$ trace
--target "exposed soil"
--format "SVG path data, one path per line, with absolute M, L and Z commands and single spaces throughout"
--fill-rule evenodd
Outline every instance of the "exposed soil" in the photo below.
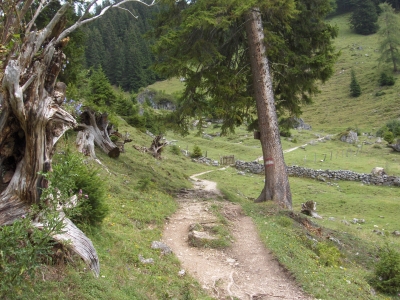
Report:
M 252 300 L 271 299 L 312 299 L 305 295 L 290 276 L 278 263 L 274 257 L 265 247 L 258 236 L 257 231 L 250 217 L 244 215 L 240 206 L 223 200 L 214 182 L 197 179 L 202 173 L 191 176 L 194 183 L 194 189 L 183 191 L 178 198 L 180 208 L 169 220 L 163 234 L 163 240 L 172 250 L 181 262 L 184 270 L 198 280 L 203 287 L 209 294 L 217 299 L 248 299 Z M 221 250 L 191 247 L 188 243 L 188 233 L 190 225 L 196 223 L 207 223 L 216 221 L 216 217 L 212 213 L 210 208 L 213 203 L 218 203 L 221 207 L 221 212 L 229 222 L 229 228 L 234 240 L 230 247 Z

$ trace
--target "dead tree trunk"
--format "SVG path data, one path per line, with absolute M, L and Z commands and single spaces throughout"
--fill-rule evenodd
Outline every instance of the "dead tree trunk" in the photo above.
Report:
M 155 158 L 160 159 L 161 157 L 161 153 L 163 149 L 164 146 L 168 145 L 168 142 L 164 142 L 162 141 L 163 137 L 162 135 L 157 135 L 153 140 L 149 150 Z
M 0 59 L 3 63 L 0 75 L 2 86 L 0 100 L 0 226 L 10 224 L 27 213 L 31 205 L 36 204 L 43 208 L 48 204 L 40 199 L 42 188 L 48 188 L 48 182 L 42 174 L 51 171 L 52 159 L 56 143 L 67 130 L 76 126 L 76 120 L 61 107 L 63 97 L 62 92 L 66 86 L 55 87 L 58 75 L 65 59 L 62 49 L 69 40 L 68 35 L 75 30 L 85 24 L 102 17 L 107 10 L 113 7 L 121 7 L 124 3 L 134 1 L 147 6 L 153 5 L 154 1 L 148 4 L 139 0 L 124 0 L 104 7 L 98 15 L 87 18 L 91 8 L 96 4 L 96 0 L 90 2 L 79 20 L 68 28 L 64 29 L 66 21 L 65 15 L 71 6 L 70 2 L 65 2 L 44 28 L 38 31 L 33 29 L 37 18 L 46 6 L 46 1 L 38 1 L 33 8 L 31 0 L 20 0 L 3 6 L 0 30 L 0 43 L 8 50 L 0 52 Z M 96 252 L 90 240 L 69 220 L 60 212 L 60 218 L 65 225 L 63 234 L 53 236 L 57 240 L 70 240 L 69 247 L 86 261 L 97 277 L 99 273 L 99 264 Z M 24 32 L 23 38 L 10 44 L 13 33 Z M 26 21 L 29 10 L 31 19 Z M 112 152 L 113 146 L 108 145 L 104 147 L 110 147 Z
M 107 113 L 100 114 L 96 113 L 87 107 L 80 117 L 82 122 L 78 127 L 79 132 L 77 136 L 76 144 L 79 151 L 94 158 L 95 158 L 94 143 L 99 147 L 112 158 L 118 157 L 120 153 L 120 149 L 112 142 L 109 136 L 108 129 L 109 124 L 108 123 Z
M 51 171 L 52 159 L 56 143 L 65 131 L 76 126 L 76 120 L 61 107 L 60 90 L 55 91 L 56 80 L 64 61 L 65 57 L 62 51 L 62 46 L 53 39 L 49 39 L 51 33 L 68 9 L 69 5 L 65 4 L 57 13 L 46 27 L 40 31 L 27 32 L 26 36 L 20 47 L 19 55 L 9 57 L 2 79 L 2 92 L 0 102 L 2 108 L 0 116 L 0 166 L 2 173 L 7 172 L 9 178 L 3 178 L 0 190 L 0 226 L 10 224 L 27 213 L 32 204 L 36 204 L 43 208 L 46 204 L 40 200 L 41 189 L 48 187 L 48 182 L 41 174 Z M 97 276 L 99 271 L 99 266 L 96 252 L 90 240 L 80 231 L 70 229 L 74 227 L 71 221 L 61 215 L 59 216 L 67 226 L 65 234 L 61 234 L 55 238 L 61 240 L 69 237 L 71 249 L 80 249 L 79 253 L 90 266 Z
M 257 110 L 260 134 L 260 139 L 262 148 L 265 167 L 265 185 L 261 193 L 256 202 L 272 200 L 278 203 L 285 208 L 292 209 L 292 201 L 290 188 L 284 160 L 280 137 L 276 111 L 274 100 L 272 81 L 269 69 L 269 65 L 264 44 L 264 37 L 261 14 L 258 8 L 252 8 L 247 15 L 246 26 L 251 65 Z

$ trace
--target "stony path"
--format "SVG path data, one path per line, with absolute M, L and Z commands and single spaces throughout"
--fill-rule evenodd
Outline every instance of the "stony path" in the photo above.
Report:
M 203 287 L 209 294 L 217 299 L 248 299 L 252 300 L 271 299 L 309 299 L 284 270 L 280 266 L 269 251 L 264 246 L 258 236 L 256 228 L 251 219 L 243 214 L 240 206 L 226 201 L 221 201 L 215 182 L 196 179 L 204 173 L 191 176 L 194 181 L 194 190 L 179 199 L 180 208 L 169 220 L 165 227 L 162 240 L 170 247 L 181 262 L 184 269 L 199 281 Z M 222 206 L 221 211 L 230 223 L 229 227 L 234 239 L 232 246 L 224 250 L 206 249 L 195 248 L 188 245 L 188 234 L 189 226 L 194 223 L 215 221 L 215 217 L 211 212 L 210 207 L 214 202 Z

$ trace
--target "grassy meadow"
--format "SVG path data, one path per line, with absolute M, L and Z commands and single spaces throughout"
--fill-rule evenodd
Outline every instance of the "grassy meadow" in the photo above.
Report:
M 190 275 L 179 276 L 180 264 L 175 255 L 164 255 L 150 247 L 152 241 L 160 240 L 165 221 L 178 207 L 173 195 L 180 189 L 190 187 L 189 175 L 213 169 L 202 177 L 216 182 L 227 200 L 241 204 L 247 214 L 253 218 L 265 244 L 305 291 L 317 299 L 400 299 L 399 297 L 382 294 L 372 289 L 369 282 L 378 258 L 378 249 L 387 245 L 400 249 L 400 240 L 389 233 L 400 229 L 398 214 L 400 210 L 400 189 L 395 187 L 369 186 L 356 182 L 324 182 L 301 178 L 290 178 L 294 212 L 279 211 L 273 203 L 255 204 L 250 200 L 258 196 L 263 186 L 263 176 L 248 174 L 239 176 L 233 167 L 223 169 L 195 163 L 189 158 L 173 153 L 171 146 L 164 149 L 162 161 L 135 150 L 131 145 L 150 146 L 152 138 L 129 126 L 121 119 L 119 129 L 121 133 L 128 132 L 133 142 L 125 145 L 126 152 L 117 159 L 112 159 L 96 150 L 98 157 L 109 170 L 97 165 L 98 172 L 107 187 L 109 214 L 100 228 L 84 230 L 92 240 L 99 256 L 101 269 L 100 278 L 95 278 L 77 258 L 41 268 L 31 289 L 12 296 L 19 299 L 211 299 Z M 318 169 L 347 169 L 358 172 L 370 172 L 373 167 L 383 166 L 390 175 L 400 176 L 400 154 L 395 153 L 383 144 L 375 144 L 376 138 L 360 137 L 360 142 L 352 146 L 339 141 L 336 135 L 349 127 L 357 128 L 362 132 L 374 132 L 388 120 L 399 116 L 400 110 L 398 105 L 400 90 L 398 81 L 393 87 L 378 87 L 378 77 L 385 66 L 378 66 L 378 35 L 362 36 L 354 34 L 349 30 L 347 14 L 330 20 L 340 29 L 336 47 L 341 53 L 333 78 L 321 87 L 321 92 L 315 99 L 314 104 L 303 108 L 303 119 L 313 127 L 312 131 L 292 131 L 292 138 L 282 138 L 283 150 L 308 144 L 305 148 L 285 153 L 286 164 Z M 210 140 L 199 137 L 194 129 L 185 139 L 168 131 L 166 138 L 175 142 L 178 147 L 192 151 L 197 144 L 205 155 L 215 160 L 224 155 L 234 155 L 238 160 L 253 161 L 262 155 L 259 141 L 242 128 L 237 128 L 236 133 Z M 301 203 L 310 200 L 317 201 L 317 211 L 324 219 L 309 219 L 299 214 Z M 154 89 L 172 93 L 182 90 L 183 83 L 175 78 L 149 86 Z M 350 74 L 353 68 L 362 89 L 360 98 L 351 98 L 349 94 Z M 213 135 L 220 131 L 219 125 L 211 125 L 203 131 Z M 155 259 L 153 264 L 140 263 L 139 256 Z M 357 224 L 351 223 L 354 218 L 365 219 L 365 223 Z M 326 135 L 332 136 L 320 142 L 308 143 Z M 61 149 L 74 141 L 60 142 Z M 382 89 L 387 94 L 380 96 L 375 94 Z M 382 234 L 376 234 L 372 230 L 379 230 Z
M 339 28 L 339 36 L 335 41 L 336 50 L 341 54 L 336 64 L 334 74 L 328 82 L 321 86 L 321 93 L 314 98 L 315 105 L 308 106 L 303 108 L 303 119 L 312 125 L 314 129 L 325 130 L 331 132 L 336 132 L 350 127 L 358 128 L 363 132 L 374 132 L 387 121 L 400 116 L 400 108 L 398 104 L 400 99 L 400 82 L 391 87 L 380 87 L 378 81 L 382 71 L 392 74 L 393 65 L 379 64 L 380 53 L 378 52 L 380 36 L 376 34 L 365 36 L 356 34 L 349 29 L 349 13 L 333 18 L 330 22 Z M 360 97 L 354 98 L 350 96 L 350 85 L 352 68 L 363 92 Z M 384 92 L 384 95 L 377 96 L 377 92 Z M 399 76 L 394 76 L 398 80 Z

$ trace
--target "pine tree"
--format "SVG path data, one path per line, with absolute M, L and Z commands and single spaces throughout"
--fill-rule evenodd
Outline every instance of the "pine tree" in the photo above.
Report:
M 355 7 L 350 19 L 350 23 L 353 30 L 354 29 L 356 33 L 366 35 L 376 33 L 379 27 L 377 23 L 378 19 L 377 7 L 372 0 L 356 0 Z
M 87 97 L 87 99 L 91 105 L 95 108 L 100 110 L 106 106 L 109 107 L 115 103 L 117 97 L 113 89 L 104 72 L 100 66 L 98 69 L 93 70 L 91 75 L 89 79 L 89 91 Z
M 351 73 L 350 93 L 352 97 L 359 97 L 361 94 L 361 88 L 356 78 L 354 70 L 352 70 Z
M 398 71 L 398 65 L 400 62 L 400 38 L 398 33 L 400 32 L 400 18 L 395 12 L 393 8 L 387 3 L 382 3 L 380 7 L 382 11 L 380 18 L 381 29 L 378 31 L 381 36 L 380 45 L 381 54 L 380 58 L 380 62 L 389 62 L 393 64 L 393 71 L 396 72 Z

